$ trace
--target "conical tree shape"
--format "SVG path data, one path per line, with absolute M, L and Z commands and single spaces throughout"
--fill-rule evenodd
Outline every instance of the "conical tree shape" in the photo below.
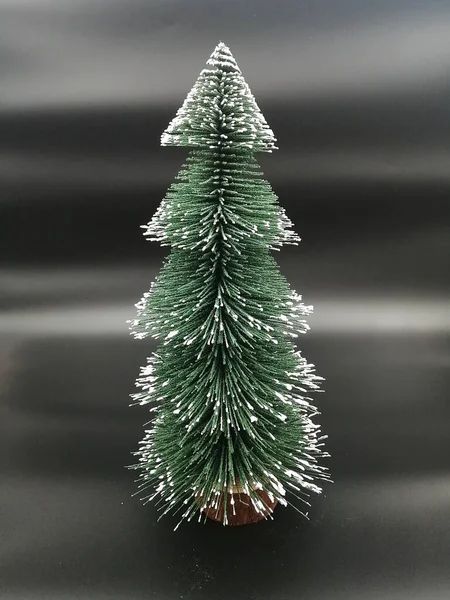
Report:
M 203 70 L 174 119 L 163 134 L 161 140 L 162 145 L 197 147 L 213 149 L 218 148 L 246 148 L 256 151 L 270 152 L 274 149 L 276 140 L 259 108 L 230 51 L 224 44 L 220 42 L 207 62 L 215 68 Z
M 310 418 L 317 412 L 307 394 L 318 389 L 320 379 L 295 347 L 294 338 L 308 330 L 304 317 L 312 311 L 289 286 L 269 251 L 288 243 L 296 243 L 299 239 L 252 155 L 268 143 L 268 128 L 252 105 L 234 104 L 235 87 L 220 84 L 230 76 L 243 78 L 229 50 L 220 43 L 209 61 L 213 69 L 202 73 L 197 95 L 191 92 L 184 104 L 185 109 L 165 135 L 174 143 L 179 135 L 180 146 L 195 138 L 190 155 L 150 223 L 145 227 L 147 236 L 171 247 L 171 251 L 149 292 L 142 298 L 131 330 L 137 338 L 156 337 L 163 341 L 142 370 L 134 399 L 141 404 L 153 403 L 154 419 L 137 453 L 142 491 L 157 485 L 148 498 L 161 497 L 164 513 L 182 510 L 181 517 L 189 520 L 201 508 L 216 511 L 225 525 L 229 520 L 229 500 L 237 486 L 247 495 L 256 512 L 266 516 L 270 509 L 258 490 L 263 490 L 269 500 L 286 504 L 286 490 L 303 499 L 310 491 L 321 492 L 316 480 L 327 479 L 327 472 L 317 461 L 324 454 L 318 426 Z M 208 111 L 217 111 L 214 144 L 202 144 L 211 131 L 201 115 L 206 97 Z M 239 122 L 236 132 L 229 124 Z M 248 89 L 243 79 L 241 89 Z

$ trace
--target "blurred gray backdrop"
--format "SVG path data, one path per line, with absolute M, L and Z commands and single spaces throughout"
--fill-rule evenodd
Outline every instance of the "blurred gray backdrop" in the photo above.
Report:
M 218 598 L 442 600 L 450 596 L 450 457 L 449 347 L 450 185 L 450 5 L 447 1 L 363 0 L 0 0 L 0 487 L 0 588 L 3 599 L 204 599 Z M 187 154 L 183 149 L 161 148 L 158 140 L 220 39 L 230 47 L 280 145 L 276 153 L 259 157 L 265 173 L 303 240 L 300 245 L 275 254 L 281 269 L 306 303 L 315 305 L 310 331 L 298 344 L 326 381 L 317 401 L 331 456 L 329 464 L 335 482 L 313 501 L 308 522 L 292 510 L 277 508 L 274 521 L 238 529 L 191 523 L 172 533 L 176 520 L 157 521 L 158 511 L 134 498 L 133 474 L 126 470 L 149 416 L 144 409 L 127 407 L 139 367 L 156 345 L 130 339 L 125 322 L 159 270 L 165 252 L 144 240 L 140 226 L 150 219 Z

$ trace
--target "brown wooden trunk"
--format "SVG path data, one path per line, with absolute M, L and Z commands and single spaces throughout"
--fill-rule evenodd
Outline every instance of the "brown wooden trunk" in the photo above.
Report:
M 256 490 L 257 493 L 267 507 L 267 510 L 263 513 L 257 512 L 251 501 L 249 496 L 235 486 L 236 491 L 232 494 L 228 493 L 226 509 L 227 515 L 227 525 L 235 526 L 256 523 L 266 518 L 274 509 L 277 504 L 277 500 L 271 501 L 267 493 L 262 490 Z M 202 509 L 208 518 L 222 523 L 224 519 L 224 513 L 223 498 L 221 498 L 219 504 L 219 508 L 211 507 L 207 507 Z M 234 502 L 234 513 L 233 510 L 232 498 Z M 199 498 L 199 503 L 202 501 Z

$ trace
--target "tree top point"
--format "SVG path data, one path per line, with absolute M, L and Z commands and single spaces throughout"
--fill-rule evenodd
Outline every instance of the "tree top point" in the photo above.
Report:
M 228 46 L 221 41 L 220 41 L 215 48 L 208 60 L 207 64 L 215 68 L 228 71 L 234 71 L 238 73 L 241 72 Z
M 207 62 L 208 68 L 203 69 L 176 115 L 161 136 L 161 144 L 165 146 L 183 146 L 212 149 L 223 148 L 239 148 L 257 152 L 270 152 L 275 149 L 276 139 L 260 110 L 229 48 L 220 40 Z

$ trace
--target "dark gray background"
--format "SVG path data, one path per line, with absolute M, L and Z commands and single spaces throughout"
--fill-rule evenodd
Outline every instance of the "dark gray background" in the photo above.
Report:
M 447 1 L 327 0 L 0 0 L 0 275 L 1 287 L 0 336 L 0 586 L 2 599 L 223 599 L 444 600 L 450 596 L 450 420 L 449 385 L 450 5 Z M 329 464 L 335 483 L 314 499 L 309 523 L 290 509 L 277 508 L 274 521 L 241 528 L 189 524 L 172 533 L 176 520 L 157 521 L 157 511 L 133 498 L 133 474 L 125 469 L 141 437 L 146 410 L 127 407 L 135 376 L 155 344 L 131 340 L 125 322 L 160 267 L 163 252 L 143 239 L 139 226 L 149 220 L 187 153 L 182 149 L 160 148 L 159 138 L 219 40 L 229 45 L 278 140 L 280 151 L 260 157 L 264 170 L 304 242 L 277 255 L 282 270 L 307 303 L 316 306 L 309 333 L 299 341 L 306 356 L 326 379 L 325 393 L 317 396 L 331 457 Z

